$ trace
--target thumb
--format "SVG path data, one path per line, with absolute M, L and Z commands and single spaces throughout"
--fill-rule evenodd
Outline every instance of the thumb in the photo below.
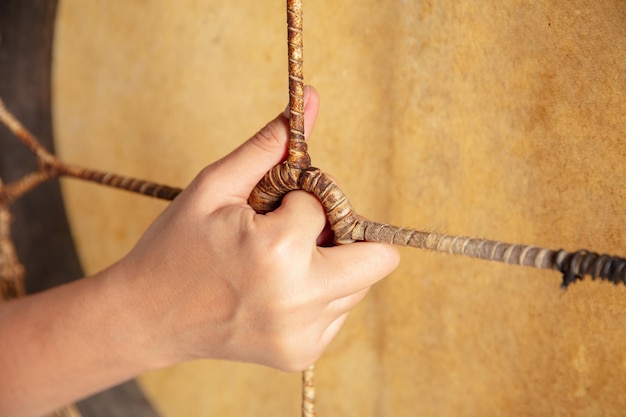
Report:
M 235 150 L 209 167 L 212 178 L 219 178 L 218 190 L 213 189 L 221 194 L 242 199 L 246 201 L 253 188 L 260 180 L 266 172 L 286 158 L 289 135 L 288 119 L 285 112 L 283 112 Z M 314 125 L 319 109 L 319 95 L 313 87 L 307 86 L 304 90 L 305 114 L 305 137 L 309 137 Z

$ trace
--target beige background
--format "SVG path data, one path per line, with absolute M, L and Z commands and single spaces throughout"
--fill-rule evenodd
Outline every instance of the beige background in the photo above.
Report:
M 310 146 L 314 164 L 337 177 L 358 211 L 372 219 L 439 231 L 568 249 L 584 248 L 626 255 L 626 190 L 626 2 L 620 0 L 538 1 L 349 1 L 305 1 L 305 77 L 322 95 L 322 111 Z M 622 416 L 626 405 L 626 287 L 586 281 L 561 292 L 559 274 L 403 249 L 400 269 L 373 289 L 318 364 L 318 416 Z M 59 153 L 65 160 L 181 186 L 187 184 L 202 167 L 228 152 L 284 108 L 287 97 L 284 1 L 61 0 L 59 11 L 54 66 L 54 117 Z M 199 361 L 141 376 L 141 383 L 165 416 L 293 416 L 299 413 L 299 377 L 252 365 Z M 75 236 L 87 271 L 92 273 L 122 256 L 166 203 L 74 181 L 63 183 Z

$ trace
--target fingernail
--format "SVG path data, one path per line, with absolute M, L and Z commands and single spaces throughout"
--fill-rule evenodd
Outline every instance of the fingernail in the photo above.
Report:
M 310 87 L 307 85 L 305 85 L 303 89 L 303 94 L 304 106 L 306 110 L 306 108 L 308 104 L 310 96 Z

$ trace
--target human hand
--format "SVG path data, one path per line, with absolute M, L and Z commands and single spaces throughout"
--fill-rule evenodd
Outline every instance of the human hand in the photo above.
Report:
M 321 247 L 316 244 L 327 223 L 323 209 L 316 197 L 300 190 L 287 194 L 278 210 L 264 215 L 256 214 L 247 202 L 250 192 L 265 173 L 285 158 L 288 138 L 287 117 L 282 113 L 253 137 L 226 157 L 205 168 L 154 222 L 131 252 L 112 268 L 114 284 L 123 286 L 134 315 L 142 324 L 141 329 L 159 367 L 194 358 L 215 358 L 257 363 L 285 370 L 303 370 L 318 358 L 339 330 L 350 310 L 364 297 L 370 286 L 391 272 L 400 261 L 397 250 L 387 245 L 363 242 L 337 247 Z M 318 112 L 319 98 L 315 89 L 307 88 L 305 94 L 305 132 L 311 133 Z

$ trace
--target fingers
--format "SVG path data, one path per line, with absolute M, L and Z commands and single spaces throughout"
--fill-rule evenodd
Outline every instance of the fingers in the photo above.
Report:
M 357 242 L 352 244 L 327 248 L 318 248 L 317 253 L 319 257 L 315 259 L 313 267 L 319 278 L 318 283 L 321 287 L 321 292 L 325 292 L 329 300 L 339 299 L 349 295 L 357 293 L 371 286 L 392 272 L 398 265 L 400 259 L 398 249 L 391 245 L 369 242 Z
M 325 329 L 320 338 L 320 344 L 323 350 L 327 349 L 326 348 L 335 337 L 345 322 L 349 314 L 346 312 L 333 321 L 329 326 Z
M 323 206 L 315 196 L 305 191 L 294 191 L 286 194 L 279 208 L 273 212 L 268 213 L 264 216 L 260 216 L 259 221 L 265 221 L 273 223 L 270 227 L 286 227 L 298 234 L 301 239 L 310 241 L 315 247 L 317 239 L 325 228 L 326 222 L 326 218 Z
M 218 189 L 212 188 L 213 192 L 230 196 L 245 201 L 254 187 L 267 171 L 285 159 L 289 134 L 287 117 L 282 112 L 251 138 L 225 157 L 206 169 L 205 176 L 218 179 Z M 309 136 L 315 123 L 319 108 L 319 96 L 315 88 L 306 86 L 305 91 L 305 136 Z

